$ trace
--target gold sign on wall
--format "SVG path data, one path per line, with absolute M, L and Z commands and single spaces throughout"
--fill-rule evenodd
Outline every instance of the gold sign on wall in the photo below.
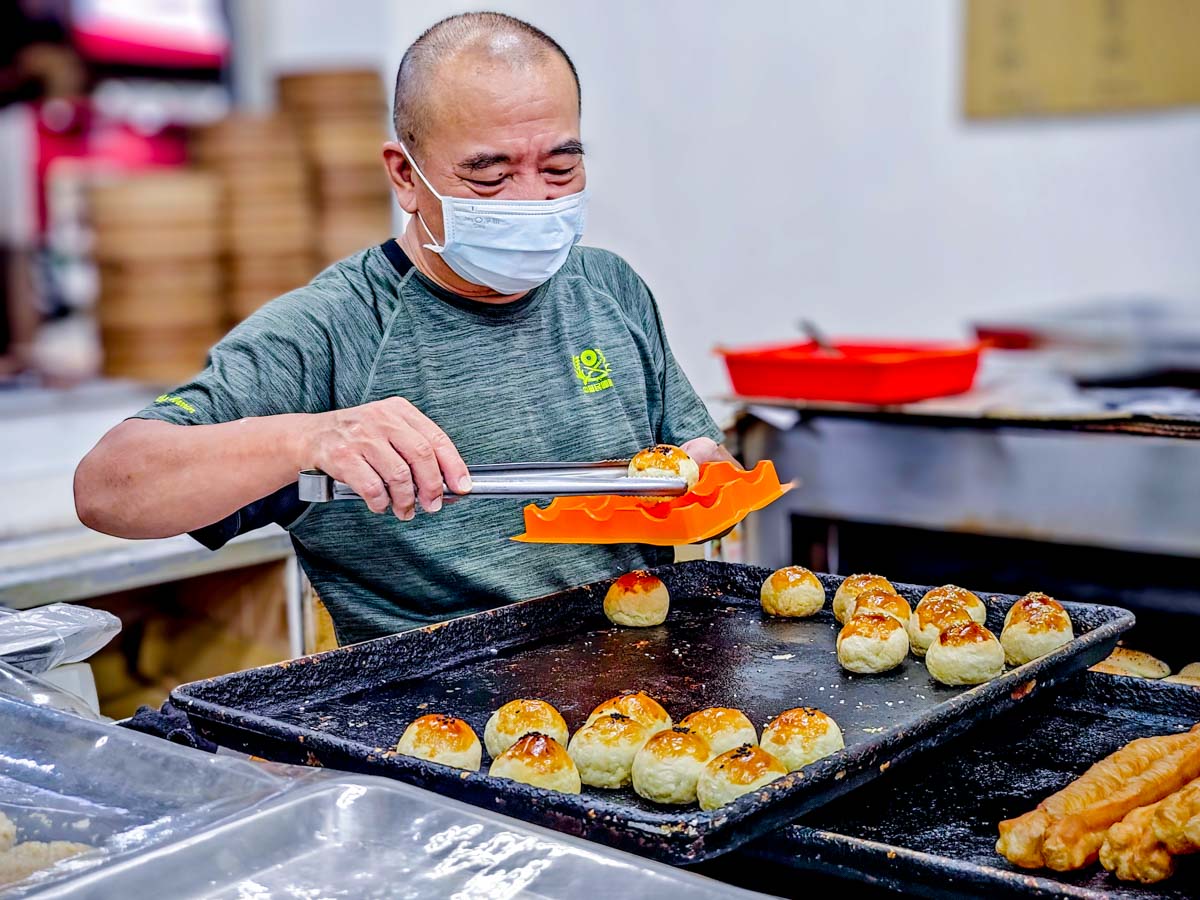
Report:
M 1200 104 L 1200 0 L 967 0 L 964 103 L 967 116 L 978 118 L 1096 112 Z

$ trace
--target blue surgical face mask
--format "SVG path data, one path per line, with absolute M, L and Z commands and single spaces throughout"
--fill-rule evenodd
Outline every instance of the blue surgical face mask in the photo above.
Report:
M 586 190 L 553 200 L 514 200 L 459 198 L 439 195 L 418 167 L 409 151 L 401 144 L 412 168 L 441 203 L 444 237 L 440 245 L 418 212 L 419 220 L 432 242 L 423 246 L 440 255 L 449 267 L 466 281 L 489 288 L 505 295 L 527 292 L 549 280 L 563 265 L 572 246 L 580 240 L 585 226 L 588 195 Z

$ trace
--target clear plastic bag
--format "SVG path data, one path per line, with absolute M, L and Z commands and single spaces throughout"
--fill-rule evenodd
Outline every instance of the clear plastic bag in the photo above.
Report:
M 96 714 L 83 699 L 34 675 L 0 661 L 0 697 L 6 697 L 25 704 L 59 711 L 96 721 L 110 721 Z M 5 744 L 2 731 L 0 731 L 0 750 L 4 750 Z
M 618 851 L 565 836 L 386 779 L 301 767 L 260 764 L 220 754 L 208 754 L 50 707 L 41 680 L 0 663 L 0 812 L 16 823 L 17 841 L 68 841 L 93 847 L 12 885 L 0 885 L 5 900 L 20 898 L 201 897 L 242 898 L 251 896 L 435 898 L 575 900 L 602 885 L 610 895 L 630 899 L 676 895 L 703 900 L 750 897 L 746 892 Z
M 392 900 L 572 900 L 594 894 L 630 900 L 678 896 L 696 900 L 741 900 L 759 896 L 712 880 L 470 806 L 381 777 L 345 775 L 318 783 L 298 785 L 238 816 L 177 843 L 163 846 L 58 886 L 48 898 L 161 897 L 164 873 L 169 873 L 171 897 L 234 900 L 251 897 L 385 898 Z
M 16 825 L 16 841 L 71 841 L 95 848 L 38 873 L 16 886 L 0 886 L 0 894 L 12 889 L 14 898 L 78 873 L 177 840 L 277 794 L 294 781 L 247 761 L 187 749 L 160 739 L 87 718 L 61 708 L 65 694 L 20 671 L 0 664 L 0 811 Z
M 86 607 L 59 603 L 22 611 L 14 611 L 0 607 L 0 660 L 32 674 L 41 674 L 56 666 L 85 660 L 107 644 L 121 629 L 120 619 L 110 613 Z

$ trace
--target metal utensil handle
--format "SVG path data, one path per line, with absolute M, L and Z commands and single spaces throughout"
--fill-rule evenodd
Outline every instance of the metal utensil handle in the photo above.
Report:
M 538 498 L 560 496 L 577 496 L 611 494 L 626 496 L 680 496 L 688 491 L 687 483 L 681 479 L 638 479 L 601 473 L 586 477 L 576 473 L 538 473 L 530 472 L 515 476 L 478 474 L 473 476 L 472 490 L 466 495 L 457 495 L 443 484 L 443 490 L 447 503 L 468 496 Z M 299 473 L 298 485 L 299 499 L 306 502 L 327 502 L 335 500 L 361 500 L 350 486 L 335 480 L 320 470 L 305 470 Z

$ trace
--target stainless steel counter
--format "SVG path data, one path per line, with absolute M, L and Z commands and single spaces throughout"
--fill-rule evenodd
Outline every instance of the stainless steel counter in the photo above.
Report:
M 928 423 L 809 414 L 803 421 L 781 430 L 755 418 L 744 421 L 743 448 L 748 465 L 765 458 L 773 459 L 782 477 L 800 479 L 799 487 L 777 503 L 747 519 L 747 560 L 775 567 L 791 562 L 790 518 L 793 514 L 834 520 L 895 525 L 1200 558 L 1200 440 L 1147 435 L 1085 433 L 989 424 L 986 428 L 940 426 Z
M 147 541 L 131 541 L 100 534 L 81 528 L 0 542 L 0 605 L 16 609 L 25 609 L 54 602 L 83 600 L 110 593 L 290 558 L 293 552 L 289 536 L 281 529 L 275 526 L 238 538 L 214 553 L 187 536 Z

